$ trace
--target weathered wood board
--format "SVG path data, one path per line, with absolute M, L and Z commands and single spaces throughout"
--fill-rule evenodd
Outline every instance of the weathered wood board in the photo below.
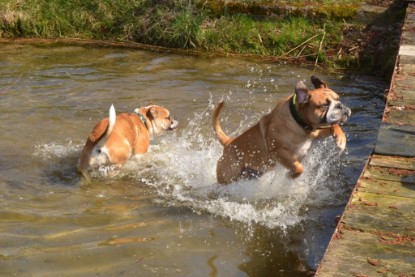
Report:
M 375 153 L 379 154 L 396 156 L 411 157 L 415 156 L 415 126 L 405 125 L 400 126 L 393 124 L 383 123 L 380 128 L 378 134 L 377 142 L 375 148 Z
M 409 157 L 389 156 L 379 155 L 373 154 L 371 158 L 370 159 L 370 165 L 377 166 L 394 168 L 410 170 L 415 171 L 415 157 Z
M 358 185 L 357 192 L 363 192 L 381 195 L 386 195 L 398 197 L 402 197 L 413 198 L 415 202 L 415 184 L 411 183 L 404 183 L 399 180 L 400 176 L 396 176 L 396 180 L 386 180 L 383 178 L 378 180 L 373 173 L 372 175 L 365 174 L 365 176 L 372 176 L 370 177 L 361 178 L 361 179 Z M 392 174 L 387 176 L 393 176 Z
M 410 3 L 407 9 L 407 15 L 403 30 L 401 46 L 388 97 L 382 125 L 379 130 L 375 148 L 357 183 L 352 195 L 317 271 L 316 276 L 415 276 L 415 3 Z
M 389 123 L 398 125 L 402 125 L 410 123 L 413 123 L 415 126 L 415 105 L 411 105 L 413 106 L 394 106 L 390 107 L 388 113 L 384 116 L 386 116 L 386 121 Z M 408 110 L 412 111 L 413 112 L 408 112 Z
M 415 209 L 414 205 L 415 199 L 413 198 L 375 194 L 362 192 L 357 192 L 348 206 L 343 218 L 342 222 L 348 226 L 360 230 L 369 231 L 369 232 L 386 234 L 391 233 L 403 236 L 410 236 L 415 238 Z
M 335 239 L 335 248 L 329 248 L 324 258 L 324 266 L 321 266 L 317 276 L 412 276 L 407 273 L 415 272 L 415 253 L 413 250 L 415 246 L 415 242 L 405 241 L 391 241 L 376 234 L 345 229 L 341 229 L 340 234 L 340 238 Z

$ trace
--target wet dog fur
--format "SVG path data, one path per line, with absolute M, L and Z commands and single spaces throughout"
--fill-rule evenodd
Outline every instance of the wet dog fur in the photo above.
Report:
M 310 76 L 315 89 L 309 91 L 303 82 L 299 81 L 296 85 L 294 94 L 277 103 L 275 108 L 267 115 L 261 118 L 258 123 L 254 125 L 237 137 L 228 137 L 221 128 L 219 115 L 224 106 L 224 102 L 220 102 L 213 112 L 213 127 L 220 143 L 224 146 L 223 153 L 217 164 L 217 179 L 220 184 L 227 184 L 242 178 L 257 178 L 267 171 L 274 167 L 278 162 L 290 170 L 290 177 L 295 178 L 303 174 L 304 166 L 300 163 L 309 149 L 314 139 L 327 137 L 331 135 L 335 138 L 338 149 L 342 152 L 346 146 L 346 136 L 339 125 L 347 120 L 351 114 L 351 110 L 340 102 L 339 95 L 332 90 L 322 81 L 318 77 Z
M 170 114 L 168 110 L 160 106 L 152 105 L 135 109 L 134 113 L 122 113 L 117 116 L 113 104 L 109 110 L 109 117 L 99 121 L 91 132 L 82 151 L 78 167 L 80 171 L 87 181 L 91 181 L 88 169 L 95 169 L 101 166 L 110 166 L 114 165 L 120 167 L 129 159 L 134 155 L 146 153 L 149 147 L 151 138 L 154 136 L 176 128 L 178 123 Z

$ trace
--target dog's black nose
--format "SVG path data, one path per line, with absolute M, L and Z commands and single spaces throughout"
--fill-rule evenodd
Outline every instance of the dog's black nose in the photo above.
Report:
M 344 107 L 344 113 L 348 114 L 346 115 L 350 117 L 351 115 L 351 109 L 345 106 Z

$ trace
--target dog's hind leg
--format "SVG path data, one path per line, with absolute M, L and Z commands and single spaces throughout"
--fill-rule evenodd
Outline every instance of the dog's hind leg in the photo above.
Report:
M 228 184 L 239 179 L 241 176 L 241 167 L 239 163 L 234 163 L 232 160 L 224 158 L 224 156 L 222 156 L 218 161 L 216 170 L 218 183 L 223 184 Z

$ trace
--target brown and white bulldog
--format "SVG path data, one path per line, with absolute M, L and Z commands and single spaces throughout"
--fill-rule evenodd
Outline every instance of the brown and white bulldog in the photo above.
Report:
M 295 89 L 295 94 L 280 101 L 270 113 L 261 118 L 259 122 L 237 137 L 228 137 L 223 131 L 220 125 L 219 114 L 225 104 L 221 101 L 214 111 L 213 120 L 214 129 L 220 142 L 224 147 L 223 154 L 217 164 L 217 179 L 219 183 L 226 184 L 237 180 L 242 177 L 247 178 L 253 178 L 261 176 L 264 172 L 271 169 L 278 162 L 290 170 L 290 177 L 295 178 L 301 175 L 304 170 L 301 161 L 309 149 L 314 139 L 326 137 L 332 135 L 335 139 L 338 148 L 342 151 L 346 148 L 346 137 L 339 125 L 347 120 L 351 114 L 351 110 L 340 102 L 339 96 L 317 77 L 311 75 L 311 81 L 316 89 L 309 90 L 301 80 L 297 83 Z
M 90 134 L 82 151 L 79 163 L 79 169 L 85 178 L 90 181 L 88 170 L 105 166 L 115 165 L 119 167 L 134 155 L 146 153 L 149 147 L 152 136 L 160 134 L 166 131 L 175 129 L 179 123 L 170 115 L 168 110 L 162 107 L 156 105 L 152 105 L 135 109 L 134 113 L 122 113 L 117 116 L 113 104 L 109 110 L 109 117 L 99 121 Z

